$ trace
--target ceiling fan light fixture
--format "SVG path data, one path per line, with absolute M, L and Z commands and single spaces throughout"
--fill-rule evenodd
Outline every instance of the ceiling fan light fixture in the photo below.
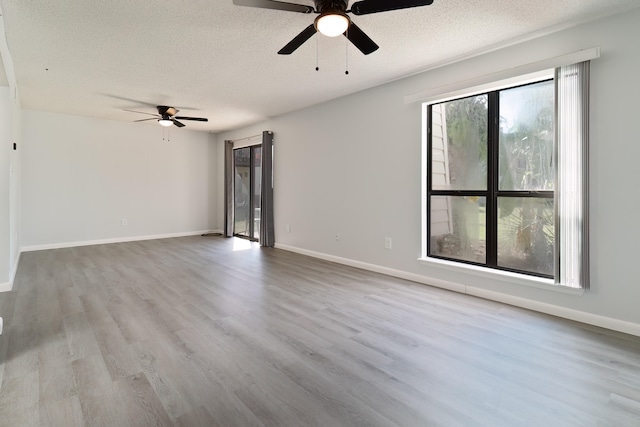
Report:
M 322 34 L 329 37 L 335 37 L 345 33 L 350 24 L 350 19 L 344 12 L 332 10 L 321 14 L 315 21 L 316 29 Z
M 173 121 L 169 119 L 163 118 L 162 119 L 158 119 L 158 122 L 161 126 L 168 127 L 173 125 Z

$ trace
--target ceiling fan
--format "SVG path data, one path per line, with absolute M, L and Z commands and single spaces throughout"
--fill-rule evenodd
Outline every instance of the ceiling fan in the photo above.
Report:
M 351 20 L 347 14 L 362 15 L 422 6 L 431 5 L 434 0 L 361 0 L 352 4 L 351 9 L 347 10 L 349 0 L 314 0 L 315 7 L 271 0 L 232 0 L 235 5 L 288 11 L 308 14 L 313 13 L 319 14 L 312 24 L 307 27 L 277 53 L 287 55 L 292 53 L 317 32 L 330 37 L 335 37 L 342 34 L 364 54 L 368 55 L 380 47 L 372 40 Z
M 139 111 L 124 109 L 126 111 L 155 116 L 151 118 L 136 120 L 133 122 L 139 122 L 153 120 L 157 120 L 160 125 L 167 127 L 173 125 L 180 127 L 186 126 L 178 120 L 187 120 L 204 122 L 208 122 L 207 118 L 176 116 L 179 110 L 173 107 L 167 106 L 156 106 L 158 113 L 155 114 Z

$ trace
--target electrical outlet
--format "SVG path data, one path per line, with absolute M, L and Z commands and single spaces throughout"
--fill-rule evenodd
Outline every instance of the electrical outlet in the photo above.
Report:
M 126 219 L 121 219 L 121 226 L 128 226 L 128 220 Z
M 286 224 L 286 232 L 289 233 L 290 233 L 291 229 L 290 224 Z
M 385 249 L 392 249 L 392 239 L 389 237 L 385 237 L 384 244 Z
M 340 240 L 340 234 L 341 233 L 337 232 L 335 234 L 335 240 L 338 241 Z

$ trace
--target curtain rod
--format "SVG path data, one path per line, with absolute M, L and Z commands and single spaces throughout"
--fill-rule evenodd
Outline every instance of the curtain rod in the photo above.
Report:
M 262 134 L 258 134 L 256 135 L 255 135 L 243 138 L 232 140 L 228 140 L 228 142 L 234 143 L 243 141 L 248 140 L 250 140 L 257 137 L 262 137 Z

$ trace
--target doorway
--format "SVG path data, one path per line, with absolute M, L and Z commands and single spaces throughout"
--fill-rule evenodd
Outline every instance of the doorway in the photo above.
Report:
M 258 241 L 260 237 L 262 166 L 262 145 L 255 145 L 233 149 L 234 183 L 234 226 L 233 235 L 240 237 L 247 238 L 254 241 Z

